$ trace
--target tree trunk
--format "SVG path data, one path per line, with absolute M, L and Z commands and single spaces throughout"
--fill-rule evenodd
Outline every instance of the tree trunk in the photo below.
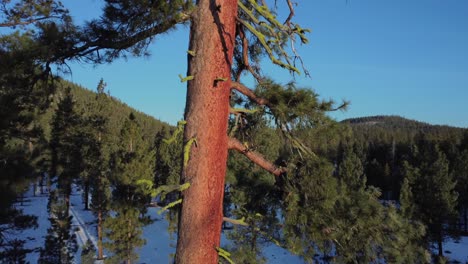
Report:
M 464 214 L 464 231 L 465 233 L 468 232 L 468 209 L 465 205 L 463 208 Z
M 127 257 L 126 264 L 131 264 L 131 257 L 130 257 L 132 250 L 132 248 L 130 244 L 132 242 L 130 242 L 132 237 L 132 233 L 131 231 L 132 227 L 131 222 L 132 224 L 131 219 L 128 219 L 127 221 L 128 227 L 128 231 L 127 235 L 128 239 L 127 244 Z
M 189 55 L 188 62 L 188 76 L 193 76 L 193 80 L 188 81 L 188 87 L 185 114 L 186 123 L 184 134 L 184 142 L 188 143 L 192 139 L 196 139 L 190 150 L 188 163 L 182 170 L 181 181 L 191 183 L 190 187 L 181 194 L 183 199 L 179 224 L 178 241 L 176 255 L 176 263 L 202 263 L 206 264 L 218 263 L 218 254 L 216 250 L 219 246 L 222 221 L 224 186 L 226 168 L 228 144 L 227 131 L 228 123 L 231 67 L 237 11 L 237 0 L 199 0 L 197 9 L 192 19 L 189 50 L 195 52 L 195 56 Z
M 103 238 L 102 231 L 102 210 L 99 209 L 98 214 L 97 232 L 98 238 L 97 244 L 98 248 L 98 254 L 97 258 L 98 260 L 102 260 L 103 258 L 103 253 L 102 236 Z
M 102 216 L 102 204 L 103 206 L 102 192 L 105 191 L 101 189 L 102 187 L 102 183 L 101 179 L 102 175 L 98 174 L 97 184 L 96 188 L 98 188 L 98 194 L 97 194 L 99 210 L 98 208 L 98 220 L 97 227 L 98 239 L 97 243 L 98 249 L 98 254 L 97 259 L 101 261 L 104 257 L 103 256 L 103 238 L 102 225 L 103 221 Z M 98 142 L 101 142 L 101 132 L 98 132 Z
M 67 215 L 69 215 L 70 207 L 70 194 L 67 190 L 67 193 L 65 195 L 65 200 Z
M 442 232 L 440 229 L 438 237 L 438 256 L 442 257 L 443 255 L 443 246 L 442 239 L 443 241 L 442 236 Z
M 20 205 L 23 206 L 24 204 L 23 205 L 24 201 L 24 194 L 25 193 L 21 192 L 20 197 Z
M 251 250 L 252 252 L 256 252 L 256 248 L 257 244 L 256 245 L 257 239 L 257 232 L 254 227 L 252 229 L 251 227 L 252 233 L 251 246 Z
M 88 180 L 85 181 L 84 192 L 84 210 L 89 210 L 89 191 L 90 187 L 89 184 L 90 184 Z

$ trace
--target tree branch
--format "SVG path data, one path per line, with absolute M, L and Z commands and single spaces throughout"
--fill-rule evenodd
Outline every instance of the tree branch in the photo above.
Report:
M 57 19 L 62 18 L 59 16 L 46 16 L 42 17 L 25 20 L 11 21 L 0 23 L 0 27 L 7 27 L 24 26 L 38 22 L 44 20 L 53 19 Z
M 234 219 L 226 217 L 223 217 L 223 221 L 226 222 L 236 225 L 248 226 L 248 225 L 244 220 L 244 218 L 240 219 Z
M 159 34 L 166 32 L 175 25 L 188 21 L 191 17 L 191 13 L 183 13 L 181 16 L 173 18 L 165 22 L 140 31 L 130 36 L 124 36 L 116 39 L 103 37 L 93 41 L 87 41 L 82 45 L 66 51 L 60 54 L 60 53 L 53 58 L 53 61 L 63 61 L 67 59 L 85 57 L 100 50 L 114 50 L 114 52 L 120 52 L 129 49 L 137 43 Z M 94 60 L 99 63 L 100 58 Z
M 230 111 L 230 113 L 233 114 L 237 115 L 242 114 L 252 114 L 257 112 L 261 109 L 256 108 L 252 109 L 238 108 L 232 108 L 231 106 Z
M 242 70 L 238 72 L 238 76 L 237 74 L 236 79 L 237 83 L 240 79 L 240 75 L 245 69 L 249 71 L 258 82 L 261 82 L 261 77 L 252 67 L 249 62 L 249 58 L 248 54 L 249 50 L 249 43 L 246 35 L 244 31 L 243 25 L 239 23 L 238 25 L 238 29 L 239 37 L 241 38 L 242 42 L 242 55 L 243 61 Z
M 237 90 L 237 91 L 246 96 L 252 101 L 260 105 L 270 106 L 270 104 L 268 100 L 267 99 L 258 97 L 252 90 L 242 84 L 241 83 L 232 81 L 231 84 L 233 89 Z
M 228 140 L 228 148 L 231 149 L 235 150 L 241 153 L 253 162 L 262 168 L 271 173 L 277 177 L 281 176 L 282 174 L 286 172 L 285 168 L 278 167 L 271 162 L 264 158 L 261 154 L 254 151 L 252 151 L 238 140 L 234 138 L 230 137 Z
M 294 17 L 295 13 L 292 2 L 290 1 L 292 0 L 286 0 L 288 5 L 288 7 L 290 11 L 289 15 L 284 23 L 286 25 L 290 28 L 291 27 L 291 23 L 290 22 L 293 17 Z

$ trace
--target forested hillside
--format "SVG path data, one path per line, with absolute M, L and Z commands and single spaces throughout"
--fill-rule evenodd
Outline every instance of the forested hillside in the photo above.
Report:
M 50 138 L 50 123 L 59 103 L 67 94 L 67 89 L 70 89 L 75 106 L 77 112 L 85 116 L 97 111 L 97 105 L 92 101 L 95 101 L 98 94 L 97 88 L 99 84 L 96 84 L 95 91 L 92 91 L 93 87 L 85 88 L 79 85 L 64 80 L 60 80 L 57 85 L 57 89 L 53 95 L 52 94 L 53 99 L 49 108 L 39 119 L 40 119 L 47 138 Z M 159 131 L 164 127 L 167 129 L 171 126 L 154 118 L 129 106 L 117 98 L 111 96 L 111 90 L 106 88 L 105 84 L 103 82 L 106 95 L 110 99 L 107 108 L 110 126 L 117 128 L 110 131 L 118 132 L 127 117 L 132 113 L 134 114 L 141 128 L 144 137 L 153 142 L 155 133 Z
M 382 189 L 387 199 L 398 199 L 400 185 L 403 179 L 402 162 L 407 161 L 413 156 L 419 156 L 425 148 L 436 148 L 444 153 L 450 164 L 450 169 L 453 169 L 459 161 L 462 153 L 465 149 L 468 142 L 468 129 L 447 126 L 433 125 L 396 116 L 373 116 L 348 119 L 340 122 L 349 126 L 353 133 L 352 140 L 354 144 L 358 145 L 363 159 L 366 165 L 366 173 L 369 183 Z
M 442 245 L 444 238 L 462 233 L 467 235 L 468 183 L 468 176 L 466 168 L 468 153 L 468 129 L 446 126 L 433 125 L 403 118 L 398 116 L 376 116 L 350 119 L 341 122 L 348 125 L 353 132 L 353 137 L 347 138 L 343 141 L 344 145 L 351 143 L 362 162 L 367 179 L 367 184 L 380 188 L 383 193 L 382 199 L 403 202 L 402 199 L 410 201 L 411 206 L 406 209 L 411 212 L 412 218 L 418 219 L 426 225 L 428 234 L 434 241 L 438 241 L 439 249 L 439 254 L 443 254 Z

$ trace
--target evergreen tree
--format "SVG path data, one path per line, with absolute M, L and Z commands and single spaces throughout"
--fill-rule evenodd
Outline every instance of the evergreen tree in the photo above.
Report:
M 103 229 L 103 225 L 109 209 L 109 200 L 111 195 L 110 190 L 110 179 L 112 171 L 111 163 L 112 149 L 110 145 L 112 143 L 109 139 L 111 129 L 108 122 L 108 109 L 106 108 L 109 102 L 109 99 L 105 93 L 98 93 L 96 96 L 96 111 L 91 117 L 92 131 L 91 129 L 92 140 L 89 142 L 95 146 L 91 149 L 92 155 L 89 156 L 88 167 L 89 176 L 92 180 L 90 184 L 91 186 L 91 196 L 92 198 L 91 209 L 97 218 L 97 244 L 98 250 L 96 259 L 101 260 L 104 258 L 103 249 L 103 240 L 104 234 Z
M 274 176 L 249 161 L 236 152 L 229 156 L 224 205 L 224 216 L 234 223 L 226 222 L 224 226 L 227 230 L 227 236 L 234 243 L 227 249 L 232 255 L 232 260 L 236 263 L 265 263 L 266 259 L 262 254 L 262 247 L 272 243 L 279 243 L 279 229 L 280 225 L 278 211 L 280 210 L 279 197 Z M 267 125 L 267 121 L 263 119 L 261 115 L 245 116 L 250 125 L 232 130 L 232 134 L 243 139 L 250 144 L 250 148 L 265 153 L 267 158 L 273 160 L 278 158 L 281 143 L 281 139 L 273 129 Z M 231 127 L 235 126 L 235 120 L 232 120 Z
M 65 263 L 73 263 L 75 253 L 78 247 L 76 241 L 76 237 L 72 228 L 72 216 L 69 215 L 68 208 L 65 200 L 59 197 L 56 191 L 51 191 L 49 198 L 48 210 L 50 215 L 49 219 L 51 226 L 48 230 L 44 246 L 41 250 L 39 261 L 40 264 Z
M 84 264 L 94 264 L 95 260 L 95 249 L 93 244 L 89 238 L 83 246 L 81 254 L 81 263 Z
M 25 258 L 27 254 L 34 250 L 23 247 L 26 241 L 21 239 L 17 239 L 18 234 L 29 228 L 37 228 L 37 216 L 26 215 L 21 211 L 11 206 L 11 202 L 9 207 L 2 206 L 2 210 L 0 212 L 0 262 L 5 263 L 26 263 Z M 2 202 L 6 202 L 3 199 Z
M 352 144 L 344 147 L 338 167 L 338 198 L 335 205 L 334 218 L 335 226 L 329 229 L 338 231 L 331 232 L 330 240 L 335 242 L 336 258 L 338 262 L 349 263 L 369 263 L 386 256 L 379 250 L 381 248 L 391 247 L 390 243 L 385 243 L 384 241 L 387 234 L 384 229 L 385 215 L 387 209 L 380 203 L 378 199 L 381 194 L 377 189 L 373 188 L 366 189 L 366 179 L 361 161 L 354 152 Z
M 62 39 L 60 49 L 55 45 L 48 45 L 54 53 L 53 61 L 63 61 L 70 58 L 82 58 L 96 62 L 108 62 L 129 52 L 135 55 L 146 55 L 146 48 L 155 35 L 166 32 L 179 24 L 191 21 L 191 35 L 189 47 L 189 61 L 188 78 L 180 78 L 188 83 L 187 104 L 185 116 L 184 144 L 197 142 L 197 147 L 184 155 L 189 157 L 186 164 L 182 169 L 181 184 L 190 183 L 191 187 L 183 192 L 177 255 L 176 262 L 186 262 L 190 261 L 207 263 L 216 262 L 218 255 L 212 245 L 219 245 L 222 220 L 222 205 L 228 148 L 234 144 L 240 148 L 238 140 L 227 138 L 228 119 L 231 89 L 235 90 L 261 105 L 265 105 L 265 101 L 255 99 L 256 95 L 252 91 L 239 83 L 232 82 L 230 77 L 234 66 L 237 76 L 241 76 L 242 72 L 249 71 L 261 81 L 257 71 L 249 63 L 249 54 L 259 59 L 260 53 L 267 54 L 273 63 L 294 72 L 299 72 L 285 48 L 289 40 L 307 43 L 306 30 L 292 22 L 294 12 L 292 3 L 287 2 L 290 14 L 284 23 L 279 22 L 267 6 L 261 6 L 254 1 L 245 1 L 223 0 L 214 5 L 211 1 L 177 1 L 135 2 L 126 0 L 108 1 L 99 20 L 90 21 L 79 34 L 74 27 L 54 27 L 49 23 L 46 30 L 56 32 Z M 249 47 L 247 40 L 252 37 L 255 41 L 257 48 L 249 50 L 240 46 Z M 237 54 L 247 54 L 234 63 L 234 49 L 238 49 Z M 212 219 L 204 231 L 199 228 L 207 218 Z M 263 167 L 269 166 L 271 171 L 275 171 L 271 162 L 263 160 Z M 248 156 L 257 157 L 251 161 L 259 161 L 260 154 L 250 152 Z M 236 39 L 244 43 L 237 46 Z M 212 64 L 211 61 L 219 61 L 219 65 Z M 208 22 L 212 20 L 215 13 L 215 23 Z M 206 198 L 208 188 L 210 196 Z
M 166 185 L 176 185 L 179 181 L 180 174 L 182 162 L 182 154 L 183 150 L 182 137 L 183 135 L 181 133 L 177 133 L 173 130 L 167 132 L 166 129 L 163 129 L 157 133 L 155 139 L 155 144 L 154 148 L 156 152 L 155 155 L 155 177 L 154 181 L 157 186 Z M 171 140 L 172 136 L 175 132 L 176 134 L 173 140 Z M 174 199 L 169 199 L 170 202 Z
M 306 30 L 292 22 L 294 8 L 291 2 L 287 1 L 290 14 L 282 24 L 264 2 L 221 0 L 215 5 L 209 0 L 194 1 L 139 1 L 117 0 L 106 2 L 104 13 L 100 18 L 87 24 L 79 34 L 73 35 L 73 27 L 68 28 L 46 24 L 43 31 L 56 33 L 64 40 L 55 45 L 44 39 L 53 56 L 48 61 L 59 61 L 77 57 L 97 62 L 108 62 L 129 52 L 136 55 L 145 54 L 146 48 L 155 35 L 166 32 L 181 23 L 191 22 L 191 33 L 188 60 L 188 76 L 180 79 L 188 82 L 187 104 L 184 118 L 186 123 L 184 133 L 181 183 L 191 186 L 182 192 L 183 197 L 176 263 L 198 262 L 203 263 L 216 263 L 218 254 L 213 248 L 219 246 L 221 225 L 223 218 L 223 200 L 228 149 L 236 150 L 278 178 L 285 194 L 284 206 L 289 230 L 285 232 L 293 239 L 302 239 L 301 251 L 309 254 L 315 250 L 310 241 L 322 248 L 326 247 L 328 235 L 319 233 L 321 229 L 328 233 L 327 215 L 334 206 L 337 199 L 329 194 L 336 194 L 338 183 L 332 176 L 334 168 L 328 161 L 316 156 L 308 145 L 296 140 L 302 129 L 320 127 L 325 119 L 313 114 L 334 109 L 332 102 L 316 102 L 317 95 L 309 90 L 297 89 L 292 85 L 283 87 L 264 80 L 257 64 L 261 55 L 268 55 L 272 62 L 293 72 L 299 72 L 285 49 L 288 41 L 307 43 Z M 287 170 L 268 160 L 251 148 L 249 143 L 226 135 L 229 111 L 236 115 L 250 112 L 232 107 L 230 99 L 232 89 L 250 102 L 266 109 L 262 114 L 270 114 L 272 121 L 288 143 L 286 147 L 293 151 L 285 155 L 281 165 L 290 162 Z M 93 186 L 96 195 L 102 195 L 108 188 L 104 182 L 112 174 L 104 169 L 110 164 L 105 157 L 96 168 L 98 179 Z M 261 88 L 254 91 L 239 83 L 243 72 L 251 72 Z M 389 176 L 392 172 L 389 165 L 386 171 L 384 162 L 379 167 Z M 98 208 L 98 218 L 101 223 L 102 206 Z M 102 199 L 97 196 L 92 202 L 101 204 Z M 299 236 L 299 231 L 306 234 L 306 240 Z M 306 226 L 305 220 L 313 222 L 312 226 Z M 98 134 L 98 142 L 102 142 L 102 134 Z M 291 226 L 298 223 L 300 228 L 295 229 Z M 106 151 L 100 151 L 100 155 L 107 156 Z M 293 48 L 294 59 L 298 57 Z M 252 108 L 246 110 L 256 111 Z
M 155 173 L 154 184 L 158 187 L 166 185 L 167 186 L 177 186 L 180 179 L 180 172 L 182 167 L 183 139 L 183 135 L 177 130 L 170 130 L 168 134 L 164 128 L 156 134 L 154 146 L 155 152 L 155 167 L 154 165 Z M 175 205 L 164 215 L 165 219 L 169 222 L 168 231 L 171 236 L 177 235 L 178 221 L 178 214 L 179 206 Z M 164 206 L 176 201 L 181 197 L 177 192 L 171 192 L 169 193 L 162 193 L 156 197 L 156 202 Z
M 131 196 L 139 191 L 141 193 L 145 189 L 139 188 L 138 183 L 144 181 L 153 182 L 154 176 L 154 169 L 155 151 L 151 149 L 152 147 L 141 135 L 140 128 L 134 115 L 132 112 L 126 121 L 124 123 L 121 132 L 121 149 L 117 153 L 115 160 L 116 171 L 113 175 L 113 184 L 117 190 L 117 191 L 125 193 L 130 197 Z
M 43 140 L 43 134 L 37 122 L 38 116 L 43 113 L 49 104 L 48 96 L 54 88 L 53 83 L 49 81 L 49 75 L 45 74 L 40 64 L 41 52 L 33 50 L 37 48 L 34 35 L 30 32 L 20 32 L 7 30 L 0 32 L 0 262 L 21 261 L 29 249 L 21 249 L 24 245 L 24 240 L 14 239 L 16 233 L 25 229 L 37 227 L 36 217 L 25 215 L 13 205 L 17 198 L 22 202 L 22 197 L 28 188 L 31 181 L 35 181 L 36 171 L 34 167 L 37 161 L 39 150 L 33 149 L 36 143 Z M 0 28 L 9 27 L 14 24 L 15 20 L 11 15 L 9 1 L 1 4 L 0 11 Z M 17 3 L 18 7 L 26 3 Z
M 63 6 L 60 2 L 47 0 L 29 1 L 13 2 L 15 1 L 5 0 L 0 8 L 0 27 L 16 27 L 18 26 L 23 27 L 27 25 L 38 23 L 45 20 L 64 19 L 67 15 L 68 11 Z
M 72 190 L 72 184 L 73 180 L 78 178 L 81 170 L 80 164 L 82 160 L 78 138 L 78 128 L 81 123 L 80 117 L 74 108 L 74 103 L 70 88 L 68 88 L 64 97 L 60 102 L 56 111 L 55 116 L 52 122 L 52 135 L 50 144 L 52 155 L 52 161 L 50 173 L 51 177 L 57 177 L 58 181 L 58 188 L 63 196 L 68 210 L 70 206 L 70 197 Z
M 123 126 L 121 132 L 121 149 L 116 153 L 115 162 L 116 169 L 112 175 L 111 183 L 113 188 L 113 201 L 110 208 L 115 212 L 115 215 L 106 219 L 104 223 L 105 235 L 110 242 L 103 245 L 114 253 L 113 259 L 130 263 L 135 262 L 138 258 L 135 252 L 135 249 L 144 245 L 146 241 L 141 238 L 142 232 L 142 227 L 150 222 L 149 218 L 144 216 L 146 212 L 145 208 L 149 199 L 148 198 L 149 193 L 144 192 L 146 189 L 141 186 L 140 182 L 152 182 L 154 173 L 154 157 L 155 153 L 141 136 L 140 128 L 134 115 L 130 114 Z
M 468 231 L 468 147 L 467 149 L 462 150 L 460 155 L 458 157 L 455 162 L 455 167 L 453 175 L 456 181 L 456 190 L 459 195 L 458 200 L 458 207 L 461 217 L 463 225 L 462 229 L 466 234 Z
M 422 201 L 421 211 L 428 222 L 428 226 L 432 240 L 437 241 L 439 257 L 443 255 L 443 247 L 442 249 L 444 238 L 450 235 L 450 234 L 445 226 L 445 224 L 452 220 L 456 215 L 456 210 L 458 194 L 455 190 L 456 183 L 449 173 L 449 166 L 448 161 L 443 153 L 437 151 L 437 158 L 423 173 L 427 175 L 426 178 L 430 185 L 432 190 L 430 194 L 424 199 Z
M 437 146 L 431 147 L 427 145 L 423 145 L 418 156 L 420 159 L 417 169 L 408 164 L 406 170 L 405 174 L 409 182 L 409 185 L 413 192 L 414 202 L 415 206 L 413 219 L 420 221 L 427 226 L 427 238 L 431 241 L 437 242 L 438 253 L 439 257 L 443 257 L 443 242 L 446 237 L 452 235 L 447 224 L 452 221 L 456 214 L 455 208 L 456 208 L 458 195 L 455 190 L 456 183 L 449 172 L 449 165 L 445 155 L 439 150 Z
M 142 205 L 131 201 L 120 200 L 114 202 L 112 207 L 115 214 L 111 217 L 106 218 L 104 225 L 105 232 L 105 236 L 109 242 L 104 243 L 104 247 L 114 254 L 109 259 L 110 262 L 120 263 L 124 262 L 128 264 L 135 263 L 139 259 L 135 249 L 142 247 L 147 242 L 142 237 L 142 227 L 150 223 L 149 217 L 143 215 L 146 213 L 143 210 Z
M 2 244 L 4 249 L 0 252 L 0 260 L 4 263 L 11 263 L 20 264 L 27 263 L 26 260 L 26 255 L 29 253 L 33 252 L 34 250 L 25 248 L 24 245 L 26 241 L 18 239 L 13 239 L 13 240 L 6 244 Z
M 317 159 L 308 159 L 297 163 L 293 173 L 289 172 L 286 181 L 286 186 L 283 212 L 285 219 L 284 236 L 285 236 L 287 248 L 294 253 L 304 258 L 305 262 L 312 262 L 316 254 L 322 252 L 327 252 L 330 248 L 329 242 L 334 220 L 333 214 L 335 205 L 338 199 L 337 186 L 337 181 L 332 176 L 333 168 L 331 164 L 325 160 L 316 158 Z
M 400 194 L 400 210 L 398 211 L 394 210 L 394 207 L 390 207 L 388 215 L 386 218 L 390 223 L 388 230 L 388 234 L 387 238 L 391 239 L 393 243 L 388 247 L 384 247 L 383 250 L 386 251 L 387 259 L 389 263 L 430 263 L 430 255 L 423 240 L 426 233 L 426 228 L 421 222 L 415 219 L 414 215 L 416 208 L 413 194 L 411 189 L 409 180 L 405 178 L 402 184 Z M 405 168 L 410 169 L 406 163 Z

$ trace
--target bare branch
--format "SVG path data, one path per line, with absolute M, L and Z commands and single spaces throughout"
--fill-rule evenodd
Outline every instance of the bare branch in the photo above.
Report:
M 249 67 L 248 50 L 249 43 L 245 33 L 244 30 L 243 26 L 239 25 L 239 35 L 242 41 L 243 62 L 243 64 L 247 67 Z
M 242 24 L 238 24 L 238 29 L 240 39 L 241 37 L 242 43 L 242 48 L 243 66 L 242 64 L 243 70 L 239 71 L 237 77 L 236 75 L 236 79 L 237 83 L 240 79 L 240 76 L 244 69 L 247 69 L 253 76 L 258 82 L 261 82 L 262 80 L 261 76 L 253 69 L 249 62 L 249 58 L 248 54 L 249 50 L 249 42 L 244 30 L 244 26 Z
M 269 102 L 267 99 L 258 97 L 252 90 L 240 83 L 236 82 L 231 82 L 232 86 L 232 89 L 234 89 L 246 96 L 252 101 L 260 105 L 262 105 L 269 106 Z
M 235 150 L 241 153 L 253 162 L 262 168 L 271 173 L 277 177 L 278 177 L 285 173 L 287 169 L 279 167 L 278 167 L 271 162 L 264 158 L 261 154 L 251 150 L 237 139 L 230 137 L 228 140 L 228 148 L 231 149 Z
M 293 17 L 294 17 L 295 13 L 292 2 L 290 1 L 292 0 L 286 0 L 290 11 L 289 15 L 284 23 L 286 25 L 290 28 L 291 26 L 290 22 Z

